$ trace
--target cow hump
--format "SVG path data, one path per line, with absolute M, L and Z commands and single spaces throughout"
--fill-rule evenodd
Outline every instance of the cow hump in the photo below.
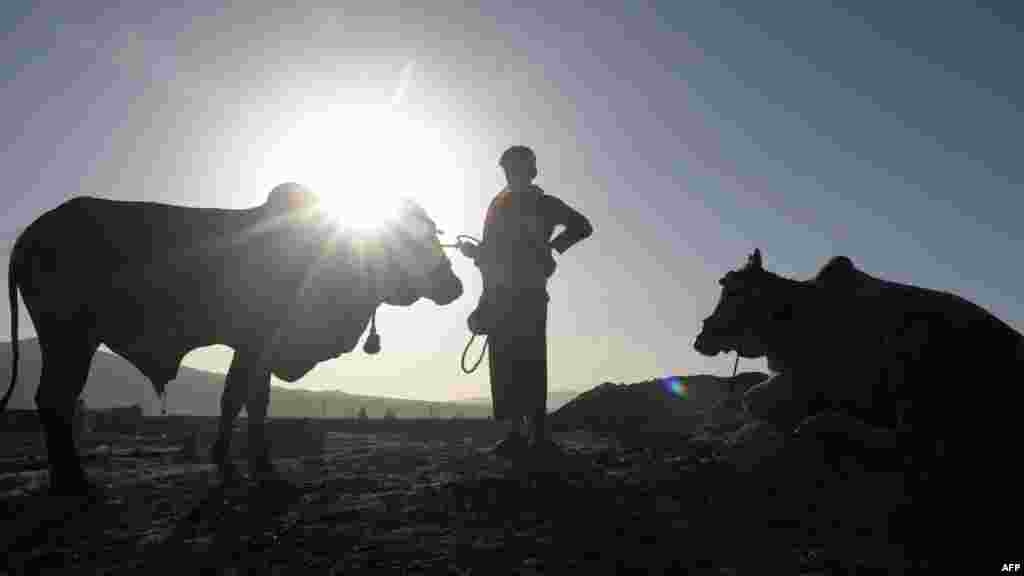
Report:
M 315 206 L 318 202 L 318 198 L 307 186 L 293 182 L 288 182 L 277 185 L 270 192 L 267 202 L 267 206 L 274 212 L 296 210 Z

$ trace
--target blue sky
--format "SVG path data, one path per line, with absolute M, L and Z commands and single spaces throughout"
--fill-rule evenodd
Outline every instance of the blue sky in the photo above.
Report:
M 1024 49 L 1021 12 L 1004 3 L 848 2 L 678 2 L 435 3 L 429 11 L 409 3 L 340 4 L 335 8 L 191 2 L 170 10 L 145 1 L 91 12 L 74 3 L 5 3 L 0 10 L 0 124 L 5 144 L 0 151 L 6 182 L 0 231 L 5 246 L 38 214 L 77 194 L 238 208 L 259 204 L 276 182 L 305 179 L 273 162 L 280 149 L 299 146 L 284 135 L 319 108 L 342 111 L 392 96 L 401 69 L 416 64 L 402 108 L 430 131 L 425 144 L 445 171 L 423 175 L 423 202 L 447 230 L 479 233 L 483 209 L 502 184 L 495 160 L 508 144 L 528 143 L 539 153 L 540 185 L 590 216 L 596 235 L 561 257 L 553 283 L 549 346 L 553 388 L 586 388 L 605 380 L 632 381 L 672 373 L 728 373 L 732 358 L 702 358 L 692 350 L 693 339 L 717 298 L 717 279 L 760 246 L 770 270 L 807 278 L 831 256 L 845 253 L 870 274 L 962 294 L 1021 330 L 1024 325 L 1024 286 L 1020 142 L 1024 90 L 1016 61 Z M 425 303 L 379 315 L 385 353 L 373 360 L 357 353 L 323 365 L 296 385 L 431 399 L 486 395 L 485 371 L 464 377 L 456 367 L 466 334 L 463 322 L 480 290 L 476 269 L 455 255 L 456 270 L 467 282 L 467 296 L 445 309 Z M 224 371 L 230 353 L 217 347 L 192 353 L 186 364 Z M 355 135 L 343 129 L 306 146 L 329 150 Z M 345 183 L 345 159 L 331 162 Z M 763 368 L 761 361 L 744 361 L 743 368 Z

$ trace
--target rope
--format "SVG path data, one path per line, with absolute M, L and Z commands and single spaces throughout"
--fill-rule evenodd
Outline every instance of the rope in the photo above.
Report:
M 471 347 L 478 334 L 471 334 L 471 335 L 464 349 L 461 357 L 460 366 L 464 374 L 471 374 L 479 367 L 488 348 L 489 340 L 487 336 L 484 336 L 484 344 L 478 357 L 471 367 L 467 368 L 466 363 L 467 356 Z M 460 234 L 456 236 L 456 242 L 447 244 L 443 243 L 440 245 L 444 248 L 460 248 L 464 242 L 477 246 L 481 243 L 481 240 L 470 235 L 464 234 Z
M 456 235 L 456 243 L 443 243 L 440 245 L 444 248 L 459 248 L 463 241 L 468 241 L 474 244 L 479 245 L 482 241 L 470 235 L 462 234 Z
M 733 372 L 732 376 L 735 377 L 736 375 L 738 366 L 739 358 L 738 352 L 737 351 L 736 355 Z
M 476 334 L 472 334 L 467 343 L 463 351 L 460 365 L 464 374 L 471 374 L 476 370 L 482 361 L 485 353 L 487 351 L 489 340 L 487 336 L 484 337 L 484 343 L 479 356 L 474 364 L 470 368 L 466 369 L 466 359 L 470 348 L 477 336 Z

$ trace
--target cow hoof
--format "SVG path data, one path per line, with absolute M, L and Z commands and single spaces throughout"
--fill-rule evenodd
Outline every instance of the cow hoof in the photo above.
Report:
M 222 464 L 217 466 L 219 483 L 223 486 L 233 486 L 238 482 L 239 476 L 237 468 L 229 462 L 229 463 Z
M 61 497 L 84 498 L 94 501 L 101 500 L 104 495 L 103 489 L 98 485 L 83 478 L 65 481 L 58 480 L 51 484 L 49 491 L 49 495 Z
M 252 481 L 257 484 L 263 486 L 275 486 L 288 484 L 275 468 L 269 465 L 265 467 L 263 466 L 256 468 L 250 468 L 250 473 Z
M 271 477 L 259 478 L 255 480 L 256 487 L 260 490 L 266 493 L 271 493 L 277 496 L 284 497 L 301 492 L 300 487 L 278 476 Z

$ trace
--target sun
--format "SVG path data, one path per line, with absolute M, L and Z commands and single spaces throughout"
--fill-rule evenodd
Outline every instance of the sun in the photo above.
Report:
M 396 209 L 405 183 L 396 177 L 394 149 L 388 146 L 388 140 L 402 139 L 407 129 L 399 124 L 388 109 L 355 110 L 346 108 L 306 112 L 276 145 L 271 153 L 277 172 L 308 187 L 319 196 L 321 205 L 343 226 L 355 229 L 368 229 L 378 226 L 388 219 Z
M 414 90 L 415 61 L 409 60 L 389 90 L 344 90 L 326 83 L 317 90 L 300 95 L 274 113 L 272 122 L 255 137 L 267 145 L 252 172 L 253 179 L 270 186 L 291 180 L 307 186 L 319 197 L 321 205 L 344 227 L 359 230 L 371 230 L 394 218 L 403 199 L 413 200 L 425 208 L 435 221 L 458 226 L 466 217 L 466 176 L 454 154 L 467 137 L 458 119 L 417 98 L 429 84 L 420 78 L 421 90 Z
M 395 215 L 402 199 L 435 203 L 443 196 L 437 193 L 458 180 L 453 160 L 445 155 L 446 146 L 425 126 L 387 106 L 357 108 L 348 107 L 307 114 L 291 130 L 275 149 L 280 173 L 307 186 L 319 196 L 321 203 L 342 226 L 357 229 L 370 229 L 381 225 Z
M 345 228 L 366 230 L 377 227 L 394 217 L 403 199 L 414 200 L 432 211 L 452 213 L 461 196 L 453 189 L 461 187 L 462 179 L 438 129 L 392 103 L 377 105 L 338 105 L 303 111 L 300 117 L 273 146 L 267 160 L 273 163 L 271 172 L 283 180 L 300 182 L 317 194 L 323 207 Z

